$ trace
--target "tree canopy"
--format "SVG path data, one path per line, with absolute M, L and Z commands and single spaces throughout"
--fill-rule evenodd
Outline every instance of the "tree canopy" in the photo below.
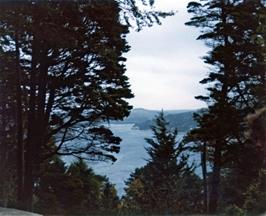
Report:
M 115 161 L 114 153 L 118 153 L 121 139 L 113 134 L 111 130 L 103 124 L 112 120 L 121 120 L 129 114 L 131 107 L 126 99 L 133 98 L 128 80 L 125 74 L 125 64 L 126 58 L 122 55 L 129 50 L 125 37 L 130 27 L 135 25 L 138 30 L 145 26 L 151 26 L 153 22 L 160 23 L 160 18 L 172 15 L 151 9 L 153 2 L 140 1 L 141 5 L 150 8 L 150 10 L 142 11 L 135 1 L 101 1 L 93 0 L 91 1 L 34 1 L 12 2 L 7 1 L 0 4 L 0 43 L 1 61 L 5 64 L 0 76 L 16 77 L 10 85 L 10 90 L 6 93 L 14 107 L 12 115 L 15 129 L 13 143 L 16 147 L 17 163 L 18 199 L 23 209 L 31 209 L 33 186 L 38 174 L 38 168 L 43 161 L 55 155 L 70 155 L 80 158 L 102 160 L 108 159 Z M 5 107 L 3 113 L 9 112 Z M 51 145 L 52 141 L 56 145 Z
M 201 205 L 200 178 L 193 173 L 193 164 L 189 164 L 187 150 L 183 143 L 178 143 L 176 139 L 177 134 L 177 130 L 169 128 L 168 123 L 165 119 L 163 112 L 162 112 L 155 118 L 155 123 L 152 127 L 153 134 L 153 138 L 147 138 L 146 140 L 150 146 L 146 148 L 149 158 L 148 162 L 144 167 L 136 169 L 134 173 L 132 173 L 126 184 L 126 194 L 122 201 L 125 209 L 130 212 L 140 213 L 159 214 L 190 213 L 199 211 Z
M 202 33 L 197 39 L 202 40 L 210 47 L 210 50 L 204 58 L 205 63 L 211 66 L 208 77 L 204 78 L 200 83 L 208 85 L 208 94 L 195 97 L 204 101 L 208 104 L 208 109 L 194 116 L 198 123 L 198 127 L 190 132 L 189 136 L 191 140 L 197 143 L 199 151 L 207 151 L 209 160 L 213 166 L 212 171 L 209 211 L 214 214 L 218 209 L 220 181 L 222 170 L 229 169 L 235 170 L 241 185 L 236 186 L 241 192 L 233 192 L 238 195 L 230 201 L 241 206 L 241 195 L 253 177 L 257 176 L 262 163 L 261 156 L 262 152 L 256 147 L 252 141 L 247 139 L 245 133 L 248 127 L 246 117 L 257 109 L 262 108 L 265 104 L 265 30 L 263 26 L 265 25 L 265 18 L 263 14 L 265 11 L 265 2 L 260 0 L 256 1 L 214 1 L 201 0 L 203 1 L 189 3 L 188 8 L 188 12 L 193 14 L 193 18 L 185 24 L 201 28 Z M 257 159 L 247 163 L 245 158 L 253 157 Z M 205 149 L 200 147 L 205 145 Z M 247 169 L 249 173 L 243 171 Z M 245 20 L 249 20 L 248 24 Z

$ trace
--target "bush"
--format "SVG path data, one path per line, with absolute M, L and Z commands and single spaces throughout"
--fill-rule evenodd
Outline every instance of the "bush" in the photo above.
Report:
M 227 207 L 224 213 L 224 215 L 239 216 L 243 216 L 245 215 L 245 211 L 237 206 L 235 205 L 231 205 Z

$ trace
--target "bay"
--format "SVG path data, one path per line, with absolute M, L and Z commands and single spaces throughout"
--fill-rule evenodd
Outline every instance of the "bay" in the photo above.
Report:
M 139 130 L 133 126 L 135 124 L 111 124 L 110 127 L 114 134 L 123 139 L 120 145 L 120 152 L 116 155 L 117 161 L 113 163 L 109 162 L 92 162 L 88 164 L 92 167 L 96 174 L 104 175 L 107 176 L 112 183 L 115 184 L 118 194 L 121 197 L 124 193 L 125 182 L 129 177 L 134 170 L 143 166 L 147 163 L 148 155 L 145 149 L 148 145 L 144 138 L 152 138 L 152 130 Z M 198 162 L 199 158 L 198 155 L 193 154 L 190 161 L 194 161 Z M 177 141 L 181 141 L 181 140 L 185 133 L 178 133 Z M 200 172 L 197 169 L 196 172 Z

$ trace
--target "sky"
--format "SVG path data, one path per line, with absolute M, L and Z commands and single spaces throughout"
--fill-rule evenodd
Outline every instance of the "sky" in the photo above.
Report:
M 205 77 L 206 77 L 208 70 L 201 57 L 205 55 L 207 50 L 202 41 L 195 40 L 199 34 L 199 29 L 189 26 L 183 24 L 188 21 L 190 16 L 187 12 L 186 7 L 189 0 L 157 0 L 155 4 L 156 8 L 164 10 L 172 10 L 177 11 L 176 15 L 163 20 L 161 25 L 155 25 L 150 28 L 146 28 L 139 32 L 131 31 L 127 37 L 128 42 L 132 49 L 126 54 L 127 60 L 127 70 L 126 74 L 129 78 L 130 85 L 135 97 L 128 102 L 136 108 L 157 109 L 171 110 L 176 109 L 196 109 L 206 106 L 203 102 L 196 100 L 194 97 L 205 93 L 205 87 L 198 82 Z

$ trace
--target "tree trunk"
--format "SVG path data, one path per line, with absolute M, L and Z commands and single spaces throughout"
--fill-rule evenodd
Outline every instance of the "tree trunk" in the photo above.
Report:
M 209 212 L 214 215 L 217 211 L 218 202 L 219 198 L 220 178 L 220 174 L 222 163 L 221 165 L 222 157 L 222 146 L 226 146 L 226 143 L 223 141 L 226 134 L 223 134 L 217 137 L 219 138 L 216 141 L 214 148 L 214 160 L 212 176 L 211 183 L 211 188 L 209 206 Z M 222 84 L 221 94 L 220 99 L 218 103 L 220 103 L 220 107 L 224 106 L 228 104 L 228 84 L 229 80 L 225 79 Z M 221 13 L 221 20 L 224 25 L 226 25 L 228 16 L 227 11 L 224 9 L 231 3 L 225 0 L 224 0 L 222 8 Z M 230 62 L 226 61 L 223 62 L 224 66 L 224 77 L 228 78 L 231 73 L 232 68 Z M 224 47 L 226 47 L 230 46 L 229 40 L 228 33 L 224 33 L 224 43 L 225 43 Z M 219 121 L 225 123 L 227 122 L 227 117 L 222 115 L 227 111 L 223 111 L 225 112 L 219 114 Z M 224 131 L 221 128 L 221 130 L 217 129 L 220 131 Z M 222 133 L 226 133 L 228 132 L 224 132 Z
M 208 213 L 208 196 L 207 179 L 207 170 L 206 163 L 207 159 L 206 154 L 206 143 L 203 143 L 201 155 L 202 174 L 203 178 L 203 195 L 204 209 L 204 213 Z
M 214 214 L 217 212 L 217 209 L 219 197 L 220 179 L 221 161 L 221 148 L 218 146 L 215 147 L 214 156 L 214 161 L 212 177 L 211 182 L 211 188 L 209 204 L 209 213 Z
M 16 122 L 17 130 L 16 128 L 17 154 L 17 204 L 18 208 L 20 208 L 22 204 L 23 198 L 24 178 L 25 167 L 24 164 L 24 151 L 23 134 L 23 130 L 22 109 L 22 101 L 21 80 L 20 62 L 19 41 L 17 33 L 15 37 L 16 49 Z
M 37 131 L 38 137 L 38 142 L 35 149 L 36 159 L 35 163 L 37 167 L 40 163 L 42 154 L 42 146 L 46 145 L 47 139 L 47 131 L 49 119 L 48 115 L 46 119 L 46 101 L 48 93 L 48 70 L 49 66 L 47 57 L 48 51 L 47 49 L 43 49 L 40 55 L 40 64 L 38 82 L 38 87 L 37 104 L 36 119 L 38 123 L 38 133 Z
M 47 56 L 47 50 L 40 50 L 36 43 L 36 38 L 33 45 L 34 49 L 32 55 L 32 66 L 30 88 L 30 100 L 29 104 L 28 125 L 28 137 L 26 156 L 25 186 L 25 195 L 28 197 L 25 200 L 25 206 L 26 210 L 32 210 L 32 202 L 34 182 L 38 174 L 39 166 L 41 162 L 41 153 L 42 147 L 45 143 L 46 133 L 47 127 L 45 107 L 46 98 L 47 90 L 48 64 L 46 60 Z M 38 63 L 39 65 L 38 69 L 35 68 Z
M 6 192 L 6 186 L 5 188 L 6 183 L 8 180 L 7 174 L 9 170 L 8 171 L 7 165 L 8 167 L 7 155 L 8 147 L 6 136 L 7 136 L 5 128 L 7 123 L 6 118 L 6 113 L 3 111 L 6 104 L 1 101 L 3 103 L 1 111 L 2 111 L 4 115 L 1 116 L 0 121 L 0 173 L 1 171 L 0 180 L 0 205 L 4 207 L 6 207 L 6 199 L 7 201 Z
M 37 62 L 37 53 L 36 38 L 34 38 L 32 43 L 32 62 L 30 80 L 30 88 L 29 103 L 28 118 L 27 122 L 28 126 L 27 133 L 27 141 L 25 147 L 25 174 L 24 178 L 25 182 L 23 190 L 23 198 L 24 200 L 23 205 L 23 209 L 26 210 L 31 211 L 32 207 L 32 203 L 34 178 L 33 174 L 34 172 L 34 158 L 32 157 L 36 157 L 34 149 L 36 147 L 37 143 L 38 137 L 35 136 L 38 134 L 36 134 L 38 126 L 36 119 L 36 90 L 37 68 L 36 70 Z

